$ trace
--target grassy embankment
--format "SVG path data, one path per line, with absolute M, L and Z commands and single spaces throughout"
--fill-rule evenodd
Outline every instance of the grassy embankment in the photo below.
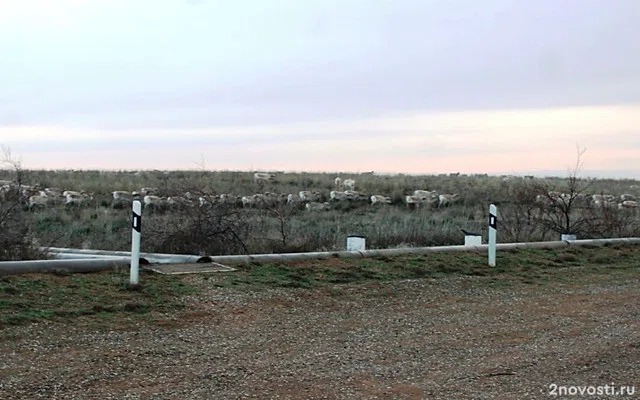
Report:
M 470 284 L 498 290 L 520 285 L 535 286 L 571 286 L 616 281 L 637 281 L 640 268 L 640 246 L 628 245 L 615 245 L 600 247 L 572 247 L 555 250 L 522 250 L 499 252 L 495 269 L 487 266 L 486 254 L 472 253 L 438 253 L 387 258 L 320 260 L 294 263 L 240 266 L 236 272 L 193 275 L 162 275 L 144 272 L 141 276 L 142 287 L 137 291 L 127 290 L 128 270 L 97 273 L 64 275 L 33 274 L 0 277 L 0 329 L 10 326 L 48 320 L 71 324 L 87 324 L 92 327 L 113 329 L 141 322 L 163 324 L 168 316 L 179 321 L 181 315 L 198 304 L 183 302 L 185 296 L 196 296 L 204 290 L 264 290 L 268 288 L 284 288 L 288 290 L 318 290 L 337 296 L 341 295 L 343 284 L 375 285 L 384 282 L 405 279 L 441 279 L 454 276 L 474 277 Z

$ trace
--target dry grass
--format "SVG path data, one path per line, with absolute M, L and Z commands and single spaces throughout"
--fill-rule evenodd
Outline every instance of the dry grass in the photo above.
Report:
M 530 181 L 481 175 L 383 176 L 365 174 L 357 175 L 340 174 L 343 178 L 354 177 L 358 189 L 367 194 L 389 195 L 395 203 L 391 206 L 376 207 L 366 204 L 333 204 L 330 211 L 322 213 L 309 213 L 302 209 L 282 207 L 257 210 L 236 209 L 232 218 L 226 210 L 214 210 L 207 213 L 192 210 L 152 213 L 145 209 L 143 251 L 224 254 L 315 251 L 344 249 L 347 235 L 356 234 L 366 236 L 368 248 L 461 244 L 464 238 L 459 229 L 486 232 L 486 215 L 489 202 L 498 203 L 502 231 L 498 241 L 524 241 L 555 240 L 560 235 L 535 222 L 523 222 L 512 216 L 523 207 L 518 196 L 527 192 Z M 143 187 L 157 187 L 162 195 L 171 196 L 186 192 L 215 194 L 228 193 L 243 195 L 261 192 L 296 193 L 301 190 L 316 190 L 327 196 L 334 184 L 335 173 L 281 173 L 277 184 L 260 187 L 254 181 L 250 172 L 226 171 L 143 171 L 139 172 L 75 171 L 27 171 L 28 180 L 44 186 L 95 192 L 95 206 L 84 209 L 67 209 L 63 207 L 22 213 L 31 236 L 44 246 L 81 247 L 100 249 L 127 250 L 130 239 L 130 209 L 112 209 L 110 192 L 114 190 L 138 190 Z M 408 210 L 402 203 L 403 196 L 416 189 L 430 189 L 445 193 L 460 193 L 462 201 L 446 209 Z M 608 224 L 593 225 L 593 232 L 582 237 L 637 236 L 640 232 L 640 220 L 634 212 L 607 216 Z M 639 193 L 632 180 L 595 180 L 588 183 L 593 193 Z M 535 185 L 543 185 L 562 191 L 566 178 L 535 179 Z M 230 219 L 220 226 L 221 214 Z M 204 228 L 216 225 L 220 230 Z M 0 175 L 0 179 L 12 177 Z

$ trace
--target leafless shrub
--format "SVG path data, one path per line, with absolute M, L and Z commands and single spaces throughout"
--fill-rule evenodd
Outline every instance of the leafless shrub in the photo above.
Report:
M 265 229 L 261 232 L 275 231 L 276 237 L 263 236 L 254 239 L 262 240 L 268 242 L 268 246 L 274 252 L 289 252 L 298 250 L 293 245 L 292 237 L 293 233 L 292 220 L 295 214 L 301 210 L 301 203 L 297 204 L 290 204 L 278 202 L 265 202 L 262 208 L 263 211 L 259 214 L 262 224 L 271 222 L 274 226 L 272 230 Z
M 635 231 L 635 220 L 632 212 L 618 210 L 615 204 L 609 203 L 596 204 L 592 203 L 587 193 L 593 186 L 593 181 L 579 178 L 579 175 L 583 168 L 582 158 L 586 150 L 578 147 L 575 165 L 569 169 L 567 179 L 559 183 L 553 180 L 530 180 L 511 186 L 508 195 L 509 201 L 501 205 L 498 215 L 501 221 L 500 232 L 510 241 L 546 240 L 549 233 L 564 234 L 575 234 L 584 237 L 602 237 L 623 236 Z
M 223 204 L 217 204 L 210 207 L 196 207 L 171 214 L 152 214 L 143 219 L 144 240 L 142 244 L 145 251 L 190 254 L 201 254 L 212 255 L 249 253 L 246 242 L 251 226 L 244 210 L 239 210 Z
M 588 215 L 587 232 L 584 236 L 593 238 L 602 237 L 615 237 L 636 236 L 638 232 L 638 226 L 637 211 L 628 209 L 626 210 L 620 210 L 615 206 L 604 204 L 592 205 L 585 211 Z
M 45 258 L 44 257 L 32 235 L 23 208 L 23 195 L 21 189 L 26 175 L 21 160 L 13 157 L 10 148 L 5 145 L 1 146 L 2 154 L 0 157 L 0 167 L 9 169 L 13 175 L 13 186 L 9 192 L 0 203 L 0 260 L 19 260 Z
M 537 200 L 544 190 L 540 186 L 527 181 L 512 186 L 509 190 L 507 200 L 501 203 L 499 208 L 498 219 L 501 241 L 512 242 L 520 242 L 542 240 L 548 231 L 547 226 L 541 221 L 544 205 Z
M 546 183 L 541 183 L 538 189 L 544 200 L 541 210 L 540 221 L 547 229 L 560 234 L 584 234 L 588 232 L 588 227 L 592 216 L 588 213 L 583 212 L 587 205 L 586 192 L 591 186 L 591 181 L 580 179 L 579 175 L 583 168 L 582 157 L 587 150 L 583 148 L 577 147 L 577 156 L 575 165 L 568 170 L 568 177 L 564 185 L 557 187 L 553 187 Z

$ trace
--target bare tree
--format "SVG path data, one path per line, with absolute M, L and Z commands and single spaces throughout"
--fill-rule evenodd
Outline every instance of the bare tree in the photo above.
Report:
M 575 165 L 568 170 L 568 176 L 564 184 L 557 188 L 553 188 L 545 184 L 542 185 L 539 190 L 546 201 L 541 209 L 540 221 L 551 231 L 562 234 L 579 234 L 584 233 L 590 222 L 590 218 L 589 214 L 584 212 L 588 205 L 587 196 L 586 192 L 592 185 L 591 181 L 582 179 L 579 176 L 583 169 L 583 163 L 582 158 L 587 149 L 577 146 L 577 155 Z
M 2 150 L 3 155 L 0 161 L 1 164 L 8 164 L 13 167 L 20 166 L 22 165 L 22 161 L 21 157 L 17 159 L 12 156 L 12 152 L 10 147 L 6 145 L 0 145 L 0 149 Z
M 0 145 L 0 150 L 2 151 L 2 155 L 0 158 L 0 168 L 9 170 L 13 176 L 12 180 L 14 184 L 11 191 L 12 200 L 21 198 L 21 189 L 26 179 L 26 173 L 22 166 L 22 161 L 21 157 L 16 158 L 13 155 L 10 147 L 5 145 Z
M 17 260 L 39 258 L 44 258 L 32 238 L 27 218 L 22 208 L 23 200 L 22 188 L 25 177 L 25 171 L 22 166 L 22 162 L 20 158 L 15 158 L 12 154 L 11 150 L 8 146 L 2 145 L 0 149 L 3 153 L 0 157 L 0 168 L 7 169 L 13 174 L 12 184 L 10 190 L 4 198 L 4 201 L 0 201 L 0 260 Z
M 207 172 L 205 159 L 203 154 L 200 155 L 200 160 L 196 162 L 195 162 L 197 170 L 203 173 Z
M 498 216 L 501 235 L 509 242 L 517 242 L 543 240 L 549 229 L 540 221 L 541 213 L 541 205 L 536 199 L 542 195 L 543 190 L 539 186 L 532 182 L 525 181 L 516 183 L 508 189 L 508 198 L 501 202 L 500 207 L 500 211 Z
M 284 252 L 288 251 L 291 245 L 292 227 L 292 219 L 294 215 L 300 209 L 299 205 L 291 204 L 284 202 L 274 201 L 263 202 L 262 208 L 266 211 L 266 216 L 275 220 L 278 238 L 273 240 L 277 243 L 275 250 L 277 252 Z

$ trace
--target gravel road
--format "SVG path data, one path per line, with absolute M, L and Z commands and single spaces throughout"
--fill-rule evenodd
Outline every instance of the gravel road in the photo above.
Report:
M 605 279 L 593 282 L 528 285 L 522 283 L 495 288 L 474 277 L 410 280 L 370 284 L 338 285 L 328 289 L 267 289 L 255 291 L 231 288 L 206 287 L 207 281 L 196 275 L 184 279 L 204 288 L 197 296 L 185 298 L 188 311 L 181 315 L 156 315 L 155 323 L 140 319 L 135 326 L 123 325 L 114 320 L 96 325 L 95 321 L 80 319 L 71 324 L 48 322 L 6 328 L 0 332 L 0 399 L 379 399 L 549 399 L 554 386 L 611 386 L 636 385 L 636 397 L 640 398 L 640 278 L 622 282 Z

